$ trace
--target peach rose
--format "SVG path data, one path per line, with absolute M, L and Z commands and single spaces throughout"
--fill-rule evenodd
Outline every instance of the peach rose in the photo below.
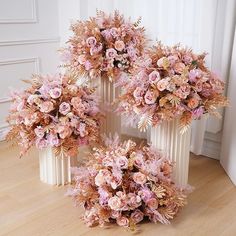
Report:
M 199 100 L 195 98 L 190 98 L 188 101 L 187 106 L 192 109 L 196 108 L 199 104 Z
M 166 88 L 167 90 L 167 88 L 169 84 L 169 80 L 165 79 L 161 79 L 159 82 L 158 80 L 157 87 L 159 91 L 164 91 Z
M 117 217 L 116 221 L 119 226 L 128 227 L 129 225 L 129 219 L 126 217 L 122 216 L 118 218 Z
M 114 44 L 116 50 L 121 51 L 125 48 L 125 45 L 123 41 L 121 40 L 119 40 L 115 42 L 115 46 Z
M 181 62 L 177 63 L 174 65 L 174 71 L 179 74 L 183 73 L 183 72 L 185 68 L 185 64 Z
M 147 179 L 145 175 L 140 172 L 136 172 L 138 173 L 134 173 L 133 176 L 133 180 L 138 184 L 142 185 L 146 183 Z
M 122 203 L 120 198 L 117 196 L 113 196 L 115 197 L 111 197 L 108 201 L 108 206 L 113 210 L 119 211 L 122 207 Z
M 40 111 L 44 113 L 48 113 L 54 109 L 53 103 L 49 101 L 46 101 L 40 104 Z

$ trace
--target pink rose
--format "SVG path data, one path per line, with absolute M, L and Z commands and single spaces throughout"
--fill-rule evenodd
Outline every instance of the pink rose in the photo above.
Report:
M 115 197 L 111 197 L 108 201 L 108 206 L 113 210 L 119 211 L 122 207 L 123 203 L 122 205 L 121 199 L 117 196 L 113 196 Z
M 78 59 L 79 64 L 84 65 L 86 61 L 86 56 L 84 55 L 80 55 L 79 54 Z
M 148 90 L 145 95 L 144 98 L 146 104 L 151 105 L 155 103 L 157 99 L 158 95 L 159 97 L 159 93 L 158 91 L 154 91 Z
M 91 36 L 92 37 L 87 38 L 86 43 L 88 47 L 94 47 L 96 45 L 97 41 L 95 37 Z
M 91 69 L 92 67 L 93 69 L 93 67 L 90 61 L 88 60 L 86 60 L 84 64 L 85 70 L 87 70 L 87 71 Z
M 168 56 L 168 59 L 171 66 L 173 66 L 178 59 L 178 56 L 176 55 L 170 55 L 172 56 Z
M 114 27 L 110 29 L 110 33 L 114 38 L 118 37 L 118 29 Z
M 152 71 L 149 75 L 149 82 L 152 83 L 157 83 L 160 79 L 160 75 L 158 71 Z
M 118 225 L 124 227 L 128 227 L 129 225 L 129 219 L 126 217 L 122 216 L 118 218 L 117 217 L 116 221 Z
M 128 167 L 128 159 L 124 156 L 119 156 L 115 159 L 116 161 L 116 165 L 121 169 L 127 169 Z
M 148 207 L 152 210 L 154 210 L 158 208 L 158 202 L 156 198 L 152 198 L 150 199 L 146 202 L 146 203 Z
M 72 131 L 70 127 L 66 125 L 60 125 L 58 126 L 56 131 L 57 131 L 60 137 L 60 138 L 65 139 L 65 138 L 70 136 L 72 132 Z
M 48 144 L 46 139 L 42 139 L 38 138 L 36 141 L 36 147 L 40 149 L 46 148 Z
M 100 42 L 99 45 L 97 45 L 93 47 L 90 48 L 90 54 L 92 55 L 97 54 L 102 50 L 103 46 Z
M 146 183 L 147 179 L 145 175 L 140 172 L 137 172 L 133 174 L 133 178 L 134 182 L 136 182 L 138 184 L 142 185 Z
M 99 187 L 106 183 L 106 176 L 109 174 L 104 170 L 99 170 L 99 171 L 95 178 L 95 184 Z
M 142 221 L 144 217 L 144 214 L 138 209 L 137 209 L 131 214 L 131 218 L 135 224 L 136 224 Z
M 202 75 L 202 74 L 201 70 L 197 69 L 192 69 L 194 70 L 190 70 L 189 75 L 189 81 L 192 82 L 196 82 L 197 80 L 198 77 L 199 79 Z
M 133 95 L 135 99 L 139 99 L 142 98 L 145 92 L 145 90 L 143 88 L 139 87 L 138 87 L 134 90 Z
M 37 113 L 32 113 L 34 114 L 27 114 L 23 117 L 24 119 L 23 123 L 27 126 L 31 126 L 32 125 L 37 121 L 38 117 Z
M 190 93 L 190 87 L 187 83 L 186 85 L 183 85 L 179 87 L 175 92 L 174 90 L 174 95 L 175 95 L 181 98 L 182 99 L 186 99 L 187 97 Z
M 138 194 L 144 202 L 146 202 L 154 196 L 153 192 L 148 188 L 146 187 L 144 188 L 142 188 L 138 193 Z
M 84 104 L 83 106 L 81 98 L 77 97 L 73 97 L 71 100 L 71 104 L 76 110 L 80 110 L 81 111 L 85 109 Z
M 55 146 L 55 147 L 59 146 L 60 142 L 60 141 L 57 135 L 50 134 L 47 138 L 48 141 L 51 146 Z
M 60 97 L 62 92 L 61 88 L 56 88 L 58 87 L 51 89 L 49 92 L 50 96 L 54 99 L 56 99 Z
M 115 46 L 114 44 L 116 50 L 121 51 L 125 48 L 125 45 L 123 41 L 119 40 L 115 42 Z
M 37 137 L 42 138 L 43 138 L 45 133 L 44 132 L 44 128 L 41 126 L 37 126 L 34 130 L 35 133 Z
M 185 64 L 181 62 L 177 63 L 174 65 L 174 71 L 179 74 L 183 73 L 183 72 L 185 68 Z
M 127 196 L 128 200 L 127 198 L 127 202 L 131 209 L 135 209 L 141 205 L 141 201 L 142 201 L 140 197 L 141 196 L 139 196 L 134 193 L 129 193 Z
M 158 80 L 157 87 L 159 91 L 164 91 L 166 88 L 167 90 L 167 88 L 169 84 L 169 80 L 165 79 L 161 79 L 159 82 Z
M 71 107 L 70 109 L 70 104 L 66 103 L 67 102 L 62 102 L 59 107 L 59 112 L 64 115 L 66 115 L 69 111 L 70 113 Z
M 86 124 L 84 123 L 80 123 L 79 126 L 78 130 L 80 135 L 80 137 L 85 137 L 88 133 L 86 129 Z
M 48 113 L 52 111 L 54 108 L 53 103 L 49 101 L 45 101 L 44 103 L 43 101 L 40 105 L 40 111 L 44 113 Z
M 117 52 L 114 48 L 110 48 L 106 50 L 106 57 L 110 59 L 114 59 L 117 55 Z

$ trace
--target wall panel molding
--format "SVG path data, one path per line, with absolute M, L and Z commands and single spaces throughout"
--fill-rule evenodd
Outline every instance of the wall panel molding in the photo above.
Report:
M 60 42 L 60 38 L 59 37 L 55 37 L 55 38 L 37 39 L 30 39 L 16 40 L 4 41 L 0 41 L 0 47 L 6 46 L 10 46 L 27 45 L 35 44 L 52 43 L 58 43 Z
M 8 19 L 0 18 L 0 24 L 19 24 L 32 23 L 30 24 L 34 23 L 38 23 L 38 9 L 37 0 L 31 0 L 31 15 L 30 17 L 22 18 L 18 18 L 20 19 L 14 18 Z

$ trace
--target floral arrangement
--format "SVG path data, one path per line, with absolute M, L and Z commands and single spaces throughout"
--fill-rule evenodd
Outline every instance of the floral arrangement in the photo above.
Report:
M 127 115 L 131 124 L 137 124 L 141 131 L 146 129 L 150 125 L 156 126 L 163 121 L 169 121 L 176 117 L 180 118 L 181 131 L 184 132 L 188 127 L 193 119 L 199 119 L 204 113 L 208 113 L 217 115 L 216 108 L 227 105 L 228 101 L 223 95 L 224 87 L 224 83 L 218 78 L 216 74 L 212 73 L 205 65 L 204 59 L 206 54 L 196 55 L 189 49 L 183 48 L 178 45 L 173 47 L 167 47 L 159 43 L 147 51 L 147 53 L 136 62 L 136 67 L 130 81 L 126 80 L 123 84 L 123 94 L 120 98 L 118 112 Z
M 68 40 L 68 47 L 64 50 L 63 56 L 65 63 L 70 69 L 79 73 L 79 75 L 83 75 L 88 76 L 93 79 L 101 78 L 108 78 L 111 80 L 119 78 L 120 76 L 130 72 L 133 68 L 134 62 L 142 53 L 146 44 L 146 39 L 144 33 L 144 28 L 139 27 L 140 20 L 134 23 L 129 20 L 125 20 L 124 16 L 117 11 L 110 15 L 108 15 L 101 11 L 98 11 L 96 17 L 91 18 L 87 21 L 79 21 L 71 25 L 71 28 L 73 32 L 73 36 Z
M 167 225 L 174 217 L 182 206 L 186 204 L 186 196 L 183 190 L 177 188 L 171 180 L 172 165 L 169 160 L 164 157 L 163 154 L 148 146 L 137 146 L 135 142 L 129 140 L 121 143 L 117 135 L 112 139 L 106 137 L 104 146 L 95 149 L 91 159 L 85 167 L 74 168 L 74 186 L 68 191 L 68 195 L 73 196 L 76 205 L 81 205 L 86 209 L 83 218 L 88 226 L 100 225 L 101 226 L 108 222 L 116 222 L 119 226 L 128 227 L 135 230 L 135 226 L 146 218 L 153 222 L 160 222 Z
M 22 147 L 21 156 L 25 154 L 30 147 L 35 146 L 40 149 L 48 147 L 52 147 L 56 155 L 63 153 L 70 156 L 76 156 L 79 146 L 97 140 L 99 135 L 100 113 L 98 106 L 98 101 L 94 94 L 94 89 L 86 87 L 79 87 L 76 83 L 77 78 L 67 74 L 60 75 L 48 76 L 33 75 L 32 80 L 23 80 L 31 86 L 23 91 L 12 91 L 12 97 L 13 101 L 7 121 L 11 124 L 11 129 L 7 136 L 8 141 L 16 138 L 18 144 Z

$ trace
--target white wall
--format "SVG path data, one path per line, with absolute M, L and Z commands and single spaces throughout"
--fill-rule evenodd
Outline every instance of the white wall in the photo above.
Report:
M 58 0 L 0 0 L 0 77 L 1 81 L 0 92 L 0 139 L 2 139 L 7 128 L 5 118 L 8 112 L 9 104 L 9 87 L 21 88 L 24 84 L 19 80 L 29 78 L 32 73 L 54 73 L 57 69 L 58 61 L 59 63 L 57 50 L 59 46 L 58 7 Z
M 235 97 L 236 83 L 236 32 L 235 30 L 234 43 L 231 66 L 229 81 L 228 89 L 227 93 L 230 100 L 230 106 L 226 109 L 224 123 L 223 135 L 222 142 L 222 148 L 221 157 L 220 161 L 225 170 L 235 185 L 236 185 L 236 127 L 235 123 L 236 119 L 236 101 Z

